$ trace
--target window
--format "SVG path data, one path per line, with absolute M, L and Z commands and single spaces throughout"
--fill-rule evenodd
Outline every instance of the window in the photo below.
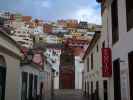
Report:
M 93 69 L 93 52 L 91 55 L 91 69 Z
M 105 48 L 105 41 L 103 41 L 102 46 L 102 48 Z
M 111 7 L 112 19 L 112 44 L 114 44 L 119 40 L 118 27 L 118 11 L 117 4 L 117 0 L 114 0 L 112 3 Z
M 87 72 L 89 72 L 89 56 L 87 59 Z
M 126 0 L 126 7 L 127 21 L 127 28 L 128 32 L 132 27 L 133 29 L 133 19 L 132 21 L 133 15 L 133 0 Z
M 97 43 L 97 53 L 99 51 L 99 47 Z
M 21 99 L 24 100 L 26 97 L 27 99 L 27 94 L 28 90 L 27 92 L 28 85 L 27 87 L 28 77 L 28 73 L 26 72 L 22 72 L 22 77 L 21 75 L 22 79 L 22 85 L 21 92 L 22 90 L 21 95 Z
M 93 82 L 91 82 L 91 100 L 94 100 L 94 97 L 93 94 L 94 96 L 93 91 Z

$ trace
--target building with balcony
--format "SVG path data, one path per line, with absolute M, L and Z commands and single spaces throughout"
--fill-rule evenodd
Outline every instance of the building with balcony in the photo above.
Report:
M 21 21 L 19 22 L 17 21 L 13 21 L 10 26 L 11 27 L 13 27 L 13 30 L 11 30 L 11 37 L 16 41 L 22 46 L 29 48 L 32 48 L 33 46 L 33 40 L 31 36 L 32 34 L 30 28 L 29 30 L 29 26 L 25 24 L 26 23 Z

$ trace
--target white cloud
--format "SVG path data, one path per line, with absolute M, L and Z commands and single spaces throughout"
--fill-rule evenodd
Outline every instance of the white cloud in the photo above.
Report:
M 48 0 L 38 0 L 34 1 L 34 3 L 37 7 L 41 8 L 39 7 L 50 8 L 51 8 L 51 2 Z
M 97 9 L 91 8 L 82 8 L 84 9 L 79 9 L 76 13 L 76 18 L 82 21 L 89 21 L 87 22 L 91 23 L 101 24 L 101 19 L 100 12 L 97 11 Z

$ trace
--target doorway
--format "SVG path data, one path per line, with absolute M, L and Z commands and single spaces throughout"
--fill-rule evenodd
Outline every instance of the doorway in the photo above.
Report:
M 4 68 L 0 67 L 0 100 L 5 100 L 5 87 L 6 81 L 5 83 L 6 79 L 6 68 Z
M 43 98 L 43 91 L 44 85 L 42 81 L 40 84 L 40 100 L 44 99 Z
M 38 76 L 36 75 L 34 75 L 34 88 L 33 92 L 34 96 L 34 100 L 38 99 L 37 98 L 37 84 L 38 86 L 37 82 L 38 83 L 37 79 L 38 81 Z
M 27 100 L 27 86 L 28 74 L 27 72 L 22 72 L 22 83 L 21 96 L 21 100 Z
M 94 100 L 94 96 L 93 89 L 93 82 L 91 82 L 91 100 Z
M 60 72 L 60 89 L 74 89 L 75 87 L 75 74 L 73 70 L 69 70 L 65 69 L 64 70 Z
M 6 63 L 5 59 L 1 54 L 0 56 L 0 100 L 5 100 L 5 93 L 6 79 Z
M 89 99 L 89 82 L 87 82 L 87 88 L 88 92 L 87 95 Z
M 113 67 L 114 81 L 114 100 L 121 100 L 121 90 L 120 77 L 120 63 L 119 59 L 118 59 L 113 62 Z
M 104 100 L 108 100 L 108 84 L 107 80 L 105 80 L 103 81 L 104 93 Z
M 128 54 L 129 68 L 129 77 L 130 91 L 130 100 L 133 100 L 133 71 L 132 73 L 133 69 L 133 52 L 132 52 Z
M 33 100 L 32 94 L 33 88 L 33 74 L 29 74 L 29 93 L 28 91 L 29 96 L 29 100 Z
M 96 96 L 96 100 L 99 100 L 99 82 L 97 80 L 96 85 L 96 92 L 95 90 Z

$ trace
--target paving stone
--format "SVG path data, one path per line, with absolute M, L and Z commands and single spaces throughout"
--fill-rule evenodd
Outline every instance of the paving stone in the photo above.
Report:
M 86 100 L 88 99 L 82 96 L 82 92 L 77 90 L 56 90 L 55 92 L 54 90 L 54 95 L 52 100 Z

